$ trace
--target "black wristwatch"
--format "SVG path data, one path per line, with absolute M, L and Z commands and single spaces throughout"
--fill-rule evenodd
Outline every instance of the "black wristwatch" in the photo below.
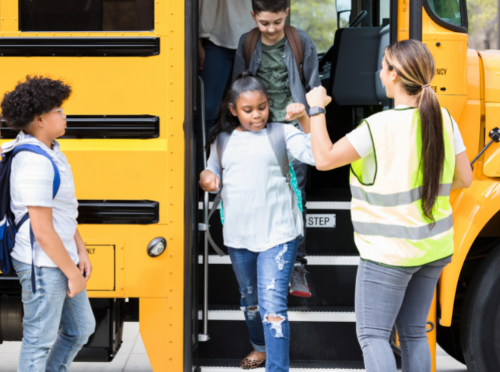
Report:
M 320 114 L 326 114 L 326 109 L 324 108 L 319 107 L 315 106 L 317 107 L 311 107 L 309 110 L 309 116 L 311 117 Z

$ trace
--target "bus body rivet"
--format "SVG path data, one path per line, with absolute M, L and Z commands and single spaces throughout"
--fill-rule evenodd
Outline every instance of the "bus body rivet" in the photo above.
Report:
M 122 270 L 125 268 L 122 266 L 121 269 Z

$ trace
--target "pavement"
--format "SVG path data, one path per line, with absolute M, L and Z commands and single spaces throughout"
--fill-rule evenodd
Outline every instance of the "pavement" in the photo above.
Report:
M 130 372 L 134 371 L 139 372 L 153 372 L 143 343 L 139 331 L 139 323 L 125 323 L 123 338 L 123 343 L 119 352 L 111 363 L 73 363 L 69 369 L 69 372 Z M 0 347 L 0 372 L 17 372 L 17 361 L 21 343 L 19 342 L 4 342 Z M 437 372 L 466 372 L 467 368 L 462 364 L 456 361 L 445 352 L 438 347 L 437 356 Z

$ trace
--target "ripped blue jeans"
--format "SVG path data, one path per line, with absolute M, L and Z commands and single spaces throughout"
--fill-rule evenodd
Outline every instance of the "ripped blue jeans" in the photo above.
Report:
M 241 294 L 241 307 L 244 313 L 250 336 L 251 343 L 255 350 L 261 352 L 267 352 L 266 371 L 289 371 L 289 357 L 290 331 L 287 310 L 289 283 L 297 253 L 297 239 L 269 249 L 263 252 L 253 252 L 246 249 L 228 249 L 232 264 L 239 286 Z M 281 321 L 269 321 L 267 317 L 274 317 L 281 318 Z

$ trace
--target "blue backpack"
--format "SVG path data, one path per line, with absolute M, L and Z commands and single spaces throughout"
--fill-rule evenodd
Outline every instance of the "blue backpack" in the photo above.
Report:
M 39 146 L 30 144 L 25 144 L 16 147 L 13 151 L 2 154 L 2 159 L 0 162 L 0 269 L 4 276 L 15 276 L 15 272 L 10 255 L 15 245 L 15 236 L 21 227 L 29 218 L 29 212 L 24 215 L 17 225 L 15 223 L 15 217 L 10 207 L 11 200 L 10 187 L 10 180 L 12 161 L 15 155 L 26 150 L 43 156 L 50 160 L 54 169 L 53 194 L 53 199 L 56 195 L 60 185 L 60 173 L 55 163 L 49 155 Z M 30 236 L 32 255 L 32 261 L 31 284 L 34 292 L 36 292 L 36 286 L 34 264 L 33 259 L 35 238 L 30 223 Z

